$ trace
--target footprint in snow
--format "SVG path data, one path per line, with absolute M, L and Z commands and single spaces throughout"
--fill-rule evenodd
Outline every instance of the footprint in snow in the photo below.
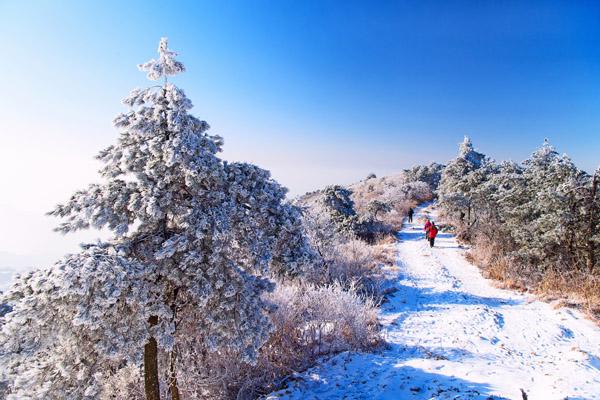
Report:
M 500 329 L 504 327 L 504 323 L 505 323 L 503 314 L 498 312 L 495 312 L 494 315 L 494 322 L 499 329 L 500 327 Z
M 561 331 L 560 336 L 565 339 L 573 339 L 575 335 L 574 336 L 574 332 L 570 329 L 562 325 L 559 326 L 559 327 Z

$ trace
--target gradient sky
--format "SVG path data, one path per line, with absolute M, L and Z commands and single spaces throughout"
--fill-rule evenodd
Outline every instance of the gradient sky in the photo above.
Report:
M 417 163 L 444 162 L 453 157 L 464 134 L 470 135 L 478 149 L 496 159 L 524 160 L 547 136 L 560 152 L 568 153 L 581 168 L 592 171 L 600 162 L 600 2 L 410 1 L 244 1 L 34 1 L 0 0 L 0 140 L 0 267 L 47 264 L 68 251 L 75 251 L 77 242 L 99 236 L 97 232 L 64 237 L 49 231 L 56 222 L 42 213 L 96 179 L 95 153 L 115 140 L 112 118 L 124 109 L 119 101 L 133 88 L 150 84 L 135 66 L 155 56 L 159 38 L 166 35 L 189 71 L 174 80 L 195 103 L 194 114 L 210 122 L 212 131 L 225 137 L 225 159 L 250 161 L 270 170 L 294 195 L 333 183 L 350 183 L 371 173 L 388 174 Z

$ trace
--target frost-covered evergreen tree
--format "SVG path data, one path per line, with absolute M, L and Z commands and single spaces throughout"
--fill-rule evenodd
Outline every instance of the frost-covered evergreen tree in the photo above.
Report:
M 352 236 L 356 234 L 358 230 L 359 221 L 358 216 L 354 208 L 354 203 L 351 197 L 352 192 L 344 187 L 337 185 L 325 187 L 323 194 L 323 203 L 328 214 L 336 228 L 340 233 Z
M 470 139 L 466 135 L 464 141 L 459 145 L 459 155 L 445 167 L 441 176 L 438 192 L 441 204 L 447 212 L 460 215 L 460 220 L 470 224 L 476 219 L 473 210 L 473 190 L 486 180 L 489 175 L 496 167 L 494 163 L 483 154 L 476 151 Z
M 121 133 L 117 141 L 97 156 L 105 164 L 100 172 L 104 181 L 77 192 L 67 202 L 56 207 L 51 214 L 65 219 L 58 229 L 64 233 L 89 228 L 109 228 L 115 235 L 111 242 L 88 246 L 81 253 L 68 256 L 49 269 L 28 274 L 20 279 L 4 298 L 14 309 L 3 318 L 0 339 L 0 364 L 9 399 L 40 398 L 85 399 L 98 398 L 105 377 L 126 366 L 143 365 L 146 399 L 159 399 L 159 382 L 166 382 L 171 398 L 178 399 L 177 374 L 180 323 L 193 324 L 203 335 L 194 339 L 212 351 L 227 348 L 243 353 L 245 361 L 251 361 L 269 333 L 270 327 L 261 294 L 271 287 L 267 273 L 297 274 L 310 266 L 313 254 L 303 233 L 298 210 L 284 201 L 286 190 L 271 178 L 269 172 L 250 164 L 225 162 L 216 156 L 222 145 L 222 138 L 208 134 L 209 124 L 189 114 L 192 104 L 182 91 L 167 79 L 186 70 L 167 45 L 167 39 L 161 39 L 158 50 L 159 57 L 139 66 L 152 81 L 162 81 L 160 85 L 134 90 L 123 102 L 130 110 L 116 117 L 114 123 Z M 167 365 L 159 365 L 159 354 L 166 354 Z
M 423 182 L 427 183 L 432 191 L 436 191 L 439 185 L 442 173 L 445 167 L 444 165 L 435 162 L 428 165 L 418 165 L 413 167 L 409 169 L 405 169 L 403 172 L 406 182 Z
M 582 243 L 582 248 L 585 254 L 586 266 L 589 273 L 594 273 L 598 271 L 595 269 L 600 257 L 600 166 L 592 176 L 587 177 L 584 188 L 580 193 L 579 198 L 584 219 L 584 226 L 582 230 L 583 234 Z
M 389 203 L 378 200 L 374 200 L 370 202 L 369 202 L 367 206 L 367 210 L 370 215 L 373 219 L 377 219 L 378 214 L 382 213 L 383 214 L 390 212 L 392 209 L 391 205 Z
M 547 140 L 528 160 L 524 161 L 523 178 L 526 184 L 520 186 L 520 192 L 516 194 L 519 201 L 515 202 L 506 211 L 508 223 L 519 248 L 519 253 L 523 261 L 539 267 L 537 272 L 542 272 L 551 265 L 555 264 L 571 265 L 575 262 L 577 237 L 582 223 L 581 218 L 584 217 L 579 211 L 577 198 L 587 176 L 583 171 L 579 170 L 567 156 L 558 154 Z

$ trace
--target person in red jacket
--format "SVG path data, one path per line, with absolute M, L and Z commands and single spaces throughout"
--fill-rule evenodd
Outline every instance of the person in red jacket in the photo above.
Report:
M 429 230 L 431 226 L 431 222 L 428 218 L 425 224 L 424 223 L 425 238 L 428 239 L 429 239 Z
M 438 229 L 434 222 L 432 222 L 430 227 L 429 228 L 428 233 L 428 237 L 430 245 L 430 247 L 433 247 L 434 246 L 435 238 L 436 237 L 438 233 Z

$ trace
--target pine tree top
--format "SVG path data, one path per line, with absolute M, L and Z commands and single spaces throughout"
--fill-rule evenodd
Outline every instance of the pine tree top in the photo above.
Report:
M 167 76 L 172 76 L 185 71 L 184 65 L 175 58 L 178 54 L 168 48 L 168 38 L 164 37 L 160 39 L 158 48 L 159 58 L 158 60 L 152 59 L 138 66 L 140 70 L 147 72 L 147 77 L 151 80 L 158 80 L 164 77 L 166 82 Z

